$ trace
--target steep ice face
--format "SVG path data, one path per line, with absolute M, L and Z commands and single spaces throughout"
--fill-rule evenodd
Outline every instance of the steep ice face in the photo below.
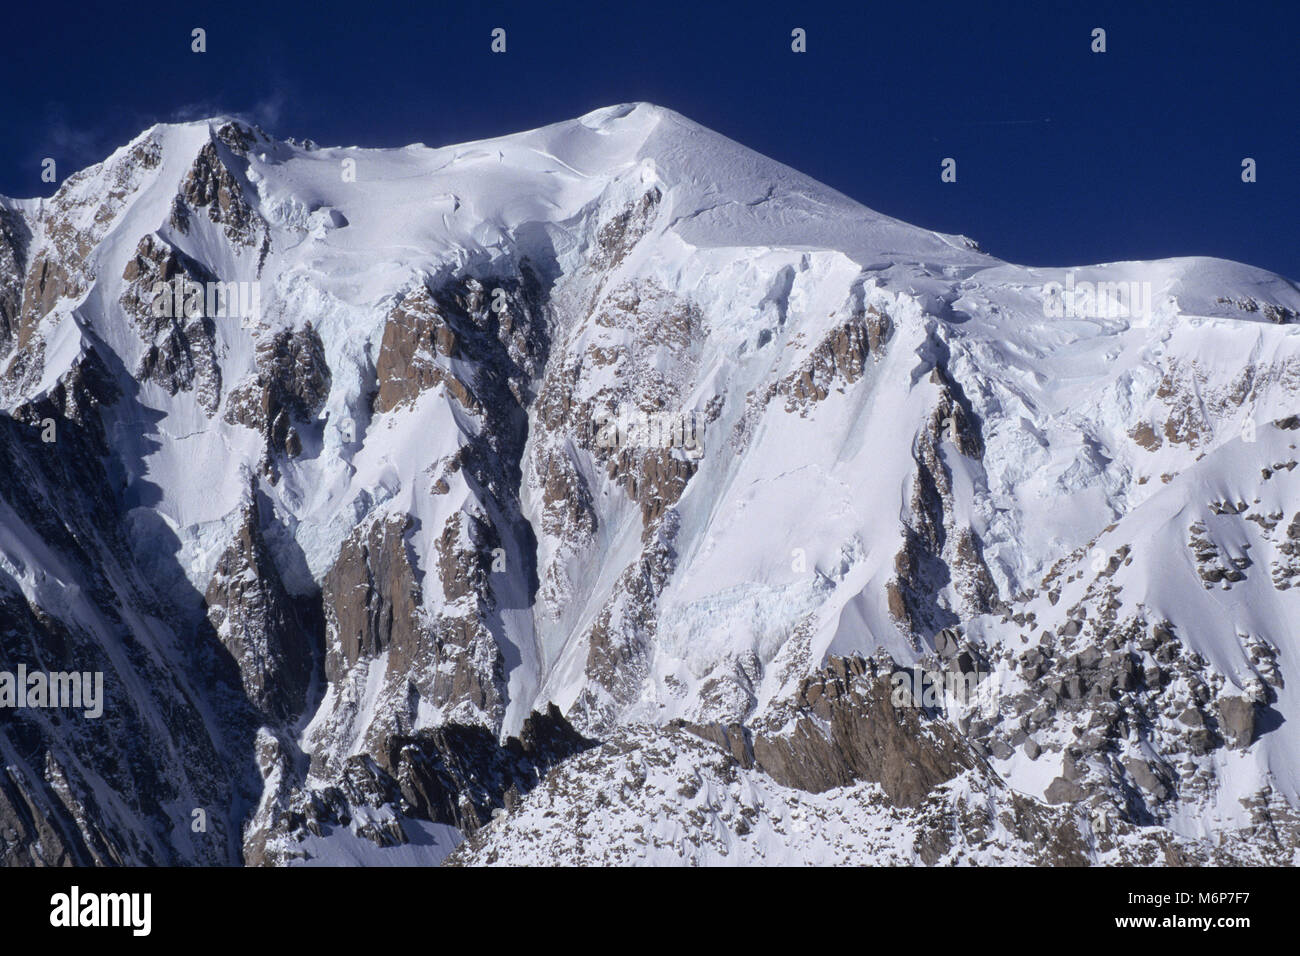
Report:
M 374 150 L 281 142 L 229 118 L 153 128 L 43 201 L 0 202 L 0 386 L 22 475 L 0 488 L 0 593 L 38 648 L 64 625 L 108 665 L 110 694 L 150 729 L 140 747 L 167 750 L 158 708 L 192 711 L 203 745 L 169 757 L 109 821 L 113 846 L 71 842 L 66 858 L 189 859 L 196 851 L 162 836 L 185 806 L 221 802 L 227 855 L 272 862 L 293 858 L 287 819 L 310 820 L 316 856 L 367 859 L 350 840 L 410 840 L 404 826 L 479 828 L 490 805 L 515 807 L 551 764 L 528 717 L 554 703 L 591 740 L 672 727 L 729 727 L 779 743 L 847 718 L 807 687 L 832 662 L 888 656 L 897 666 L 957 667 L 963 653 L 998 688 L 989 714 L 945 706 L 933 719 L 1027 799 L 1108 807 L 1136 825 L 1169 827 L 1191 841 L 1300 794 L 1295 747 L 1273 729 L 1297 709 L 1289 667 L 1300 532 L 1294 501 L 1300 291 L 1286 279 L 1221 259 L 1184 259 L 1047 269 L 1004 264 L 967 241 L 893 220 L 661 107 L 630 103 L 525 133 L 454 146 Z M 73 751 L 43 727 L 56 771 L 27 767 L 23 791 L 90 795 L 99 753 Z M 485 792 L 401 789 L 449 753 L 448 731 L 501 779 Z M 227 290 L 197 313 L 159 313 L 158 284 Z M 127 648 L 146 648 L 154 677 L 132 677 Z M 494 742 L 514 735 L 527 758 L 502 764 Z M 843 786 L 878 772 L 845 754 Z M 136 825 L 153 834 L 146 850 L 118 839 Z M 770 754 L 744 771 L 782 777 Z M 61 437 L 39 441 L 48 419 Z

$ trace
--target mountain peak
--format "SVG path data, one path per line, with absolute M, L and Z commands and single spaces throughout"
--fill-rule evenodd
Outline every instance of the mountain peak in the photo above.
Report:
M 1277 728 L 1299 715 L 1300 501 L 1300 291 L 1263 271 L 1207 258 L 1032 269 L 985 256 L 971 242 L 896 221 L 665 108 L 633 102 L 516 134 L 450 146 L 373 149 L 279 142 L 229 117 L 155 126 L 45 200 L 0 215 L 0 631 L 0 649 L 25 665 L 74 659 L 103 677 L 105 719 L 53 720 L 27 707 L 0 720 L 0 750 L 37 754 L 0 796 L 1 854 L 55 863 L 438 862 L 469 834 L 459 857 L 808 861 L 1135 863 L 1165 852 L 1217 862 L 1292 861 L 1300 836 L 1285 809 L 1300 804 L 1300 749 Z M 978 822 L 994 843 L 948 845 L 935 837 L 934 812 Z M 830 822 L 825 842 L 793 835 L 806 812 Z M 192 807 L 208 807 L 211 838 L 191 839 Z M 626 837 L 641 825 L 673 841 Z

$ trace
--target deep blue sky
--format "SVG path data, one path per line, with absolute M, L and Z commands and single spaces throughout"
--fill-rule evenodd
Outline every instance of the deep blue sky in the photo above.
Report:
M 279 136 L 309 137 L 323 144 L 440 145 L 531 128 L 621 101 L 646 100 L 665 105 L 839 189 L 875 209 L 926 227 L 969 235 L 1003 259 L 1045 266 L 1202 253 L 1246 261 L 1300 280 L 1300 5 L 1292 0 L 1161 0 L 940 3 L 889 2 L 678 3 L 673 1 L 399 3 L 321 1 L 313 4 L 9 4 L 0 79 L 0 193 L 12 196 L 48 195 L 54 188 L 39 181 L 40 158 L 55 156 L 61 176 L 97 160 L 153 122 L 229 111 L 245 114 Z M 958 159 L 958 184 L 941 184 L 938 165 L 945 155 Z M 508 30 L 508 53 L 491 55 L 489 32 L 498 25 Z M 1258 160 L 1258 183 L 1242 184 L 1239 164 L 1246 155 Z M 207 28 L 208 53 L 190 53 L 190 29 Z M 808 30 L 808 53 L 790 52 L 790 30 Z M 1107 29 L 1108 53 L 1090 53 L 1090 31 Z

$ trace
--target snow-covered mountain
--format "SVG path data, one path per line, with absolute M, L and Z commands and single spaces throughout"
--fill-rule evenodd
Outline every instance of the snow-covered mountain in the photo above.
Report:
M 372 150 L 280 141 L 231 118 L 152 128 L 45 199 L 0 201 L 0 670 L 103 672 L 104 715 L 54 708 L 0 709 L 0 857 L 7 863 L 814 862 L 1296 862 L 1300 848 L 1299 639 L 1300 591 L 1300 288 L 1248 265 L 1198 258 L 1047 269 L 1006 264 L 965 240 L 900 223 L 660 107 L 633 103 L 522 134 L 457 146 Z M 899 696 L 923 672 L 971 694 Z

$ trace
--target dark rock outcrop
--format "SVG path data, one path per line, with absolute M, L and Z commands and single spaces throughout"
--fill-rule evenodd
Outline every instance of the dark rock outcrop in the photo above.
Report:
M 217 562 L 205 596 L 208 618 L 241 670 L 242 684 L 251 702 L 270 722 L 287 724 L 302 714 L 307 705 L 307 694 L 319 658 L 323 627 L 318 604 L 310 598 L 295 598 L 287 592 L 262 535 L 260 512 L 255 483 L 244 505 L 237 535 Z
M 811 792 L 820 792 L 864 780 L 880 784 L 891 801 L 900 806 L 916 806 L 937 786 L 967 770 L 985 765 L 946 722 L 929 718 L 923 708 L 897 706 L 893 670 L 876 661 L 859 658 L 832 658 L 825 669 L 802 682 L 791 712 L 779 715 L 788 727 L 779 732 L 769 728 L 777 721 L 769 718 L 764 727 L 753 729 L 737 725 L 685 725 L 689 730 L 726 748 L 745 767 L 757 767 L 781 784 Z
M 256 355 L 257 375 L 231 392 L 225 417 L 227 422 L 243 424 L 261 433 L 266 441 L 267 455 L 263 462 L 263 469 L 275 479 L 274 456 L 296 457 L 301 451 L 302 445 L 298 429 L 313 423 L 328 395 L 332 379 L 320 337 L 308 322 L 304 327 L 293 331 L 282 330 L 259 342 Z

